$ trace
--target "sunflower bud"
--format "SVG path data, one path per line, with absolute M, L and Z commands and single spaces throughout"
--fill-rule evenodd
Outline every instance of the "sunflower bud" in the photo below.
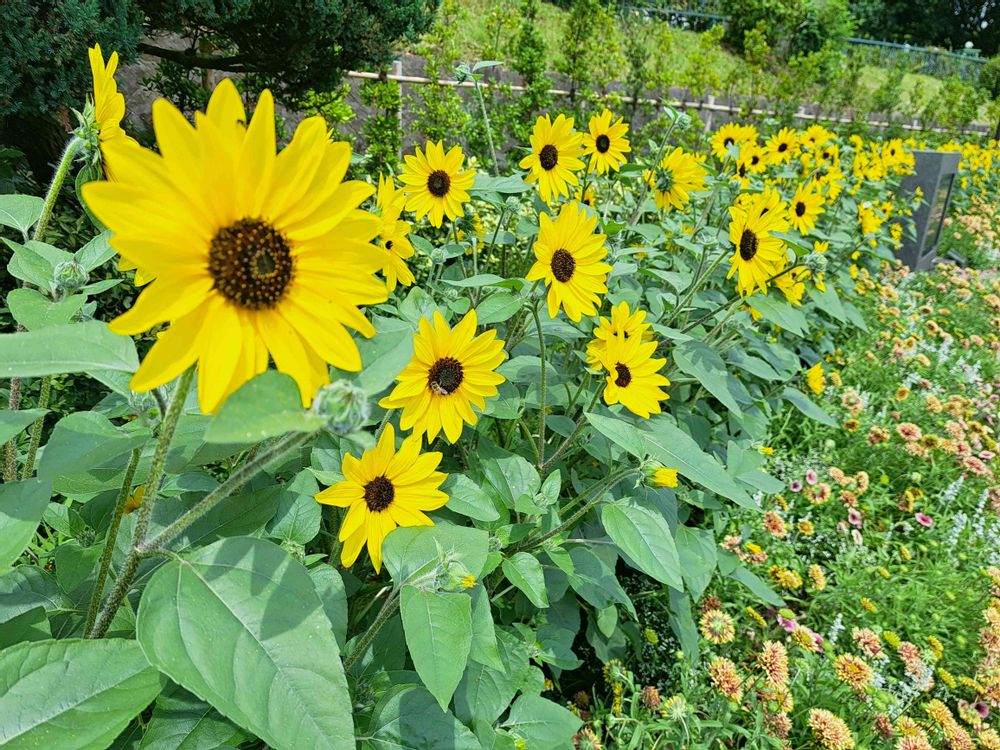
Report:
M 320 389 L 316 397 L 312 408 L 313 412 L 327 418 L 327 428 L 338 434 L 346 434 L 358 428 L 370 418 L 371 406 L 367 396 L 361 388 L 346 380 L 338 380 Z
M 646 485 L 656 488 L 676 488 L 678 485 L 678 473 L 676 469 L 668 468 L 657 462 L 653 462 L 643 466 L 643 472 L 645 479 Z
M 822 273 L 826 271 L 828 264 L 827 258 L 824 254 L 818 253 L 809 253 L 803 260 L 804 265 L 811 271 L 815 273 Z
M 55 266 L 53 280 L 55 290 L 62 295 L 71 294 L 87 284 L 89 275 L 84 267 L 75 260 L 67 260 L 59 263 Z

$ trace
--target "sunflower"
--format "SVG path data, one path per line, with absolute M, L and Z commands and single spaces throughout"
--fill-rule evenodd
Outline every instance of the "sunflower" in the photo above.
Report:
M 832 141 L 838 136 L 820 124 L 814 124 L 807 128 L 802 134 L 800 138 L 800 143 L 808 146 L 814 149 L 819 148 Z
M 761 173 L 766 167 L 764 153 L 761 148 L 754 143 L 746 142 L 741 144 L 735 165 L 735 172 L 732 179 L 739 182 L 744 189 L 749 186 L 752 173 Z
M 414 341 L 414 356 L 405 369 L 397 376 L 395 389 L 379 403 L 384 408 L 399 408 L 403 410 L 400 425 L 401 429 L 413 429 L 417 438 L 426 433 L 428 441 L 433 441 L 442 430 L 448 441 L 454 444 L 460 436 L 465 422 L 474 426 L 479 419 L 472 405 L 481 410 L 485 408 L 485 398 L 498 395 L 497 386 L 506 380 L 494 370 L 504 361 L 504 341 L 496 339 L 495 329 L 476 336 L 477 316 L 473 308 L 452 330 L 439 311 L 435 311 L 433 324 L 426 318 L 421 319 Z
M 788 128 L 782 128 L 778 133 L 771 136 L 768 140 L 764 148 L 766 158 L 769 164 L 789 163 L 793 155 L 798 143 L 796 132 L 792 129 Z
M 364 452 L 360 459 L 349 453 L 345 454 L 341 468 L 344 480 L 318 493 L 314 498 L 320 503 L 348 509 L 341 525 L 338 537 L 344 544 L 341 553 L 341 563 L 346 567 L 353 565 L 365 543 L 376 572 L 380 572 L 382 559 L 382 545 L 386 536 L 399 526 L 428 526 L 434 523 L 424 512 L 441 508 L 449 499 L 439 488 L 448 476 L 436 470 L 442 458 L 439 452 L 420 453 L 421 441 L 416 434 L 404 440 L 398 452 L 395 447 L 395 434 L 391 424 L 387 424 L 375 447 Z
M 809 388 L 815 395 L 821 395 L 825 389 L 825 383 L 824 372 L 822 362 L 818 362 L 806 370 L 806 381 Z
M 784 242 L 770 233 L 787 231 L 789 227 L 784 204 L 774 190 L 769 189 L 764 192 L 754 195 L 747 204 L 730 206 L 731 219 L 729 230 L 730 240 L 736 248 L 730 260 L 731 266 L 727 279 L 738 273 L 737 289 L 744 296 L 752 294 L 757 288 L 766 293 L 768 279 L 781 271 L 785 264 Z
M 594 209 L 596 205 L 596 192 L 593 185 L 589 185 L 578 187 L 573 194 L 573 199 L 582 204 Z
M 408 154 L 404 157 L 405 165 L 400 176 L 407 197 L 405 209 L 414 211 L 418 221 L 427 214 L 433 227 L 441 227 L 445 214 L 453 221 L 464 214 L 463 204 L 471 199 L 468 192 L 474 181 L 474 172 L 461 169 L 465 159 L 462 147 L 455 145 L 445 154 L 442 141 L 426 143 L 426 153 L 417 145 L 414 154 Z
M 816 222 L 820 214 L 824 213 L 824 199 L 818 189 L 818 185 L 813 181 L 802 183 L 798 186 L 790 204 L 788 216 L 791 226 L 804 235 L 809 233 L 816 226 Z
M 594 340 L 587 345 L 587 361 L 590 368 L 597 369 L 601 368 L 600 352 L 607 348 L 610 339 L 620 335 L 626 338 L 638 337 L 645 342 L 652 339 L 651 323 L 645 322 L 646 312 L 638 309 L 632 312 L 627 302 L 622 302 L 612 308 L 610 318 L 600 316 L 598 325 L 593 331 Z
M 588 217 L 586 209 L 573 201 L 563 205 L 555 221 L 546 213 L 541 213 L 538 238 L 534 245 L 536 261 L 525 277 L 529 281 L 543 280 L 548 288 L 548 313 L 551 318 L 555 318 L 561 306 L 572 321 L 579 322 L 582 316 L 596 314 L 601 294 L 607 293 L 606 280 L 612 267 L 603 261 L 607 254 L 604 234 L 593 234 L 598 220 L 596 215 Z
M 376 204 L 380 211 L 378 236 L 380 246 L 387 251 L 386 262 L 382 269 L 382 273 L 386 280 L 388 293 L 394 291 L 398 283 L 407 286 L 413 285 L 415 278 L 404 260 L 413 256 L 414 249 L 408 238 L 410 224 L 399 219 L 406 200 L 405 196 L 397 190 L 392 177 L 380 176 Z
M 606 109 L 601 114 L 593 116 L 589 122 L 589 132 L 583 135 L 584 155 L 589 156 L 588 172 L 596 170 L 599 174 L 606 174 L 611 170 L 618 171 L 621 165 L 627 161 L 625 154 L 631 151 L 628 139 L 625 136 L 630 128 L 620 117 L 612 123 L 612 113 Z
M 654 201 L 658 208 L 668 210 L 672 208 L 683 209 L 690 201 L 690 193 L 706 190 L 705 178 L 707 171 L 692 154 L 686 152 L 679 146 L 663 158 L 658 168 L 652 175 Z
M 576 186 L 579 181 L 575 171 L 582 169 L 584 165 L 580 159 L 583 149 L 582 143 L 583 135 L 573 130 L 574 119 L 560 114 L 553 123 L 548 115 L 540 116 L 536 121 L 530 140 L 532 152 L 521 160 L 519 166 L 530 171 L 527 177 L 528 183 L 538 181 L 540 194 L 544 202 L 549 203 L 554 196 L 569 196 L 569 186 Z
M 800 267 L 791 270 L 777 277 L 774 281 L 775 286 L 779 288 L 785 296 L 788 302 L 794 305 L 801 305 L 806 289 L 805 282 L 812 275 L 809 269 Z
M 385 285 L 373 275 L 385 265 L 385 251 L 368 244 L 378 230 L 378 219 L 356 208 L 373 192 L 371 186 L 359 181 L 341 182 L 351 161 L 349 144 L 331 142 L 322 116 L 303 119 L 287 148 L 276 154 L 274 107 L 271 93 L 263 91 L 250 124 L 234 82 L 224 79 L 213 92 L 206 112 L 191 126 L 171 103 L 161 99 L 153 104 L 153 124 L 161 153 L 111 142 L 104 151 L 116 177 L 115 182 L 89 182 L 81 189 L 88 207 L 112 232 L 110 243 L 127 261 L 138 265 L 151 279 L 130 310 L 108 324 L 115 333 L 132 336 L 169 321 L 131 381 L 131 389 L 144 392 L 170 381 L 197 362 L 199 404 L 204 413 L 215 412 L 229 394 L 267 367 L 269 357 L 298 383 L 303 404 L 308 406 L 319 387 L 329 382 L 328 362 L 343 370 L 361 370 L 361 356 L 346 326 L 370 338 L 376 331 L 358 308 L 387 300 Z
M 134 139 L 126 135 L 120 124 L 125 114 L 125 103 L 123 95 L 118 90 L 114 75 L 118 65 L 118 52 L 112 52 L 105 65 L 100 45 L 96 44 L 88 51 L 93 83 L 94 118 L 98 129 L 100 146 L 116 141 L 138 144 Z
M 620 403 L 636 415 L 645 418 L 661 412 L 660 401 L 670 398 L 661 388 L 670 385 L 670 381 L 659 372 L 667 360 L 653 358 L 657 345 L 656 341 L 644 341 L 638 336 L 629 337 L 615 336 L 608 340 L 605 348 L 598 352 L 600 363 L 608 372 L 604 393 L 604 401 L 609 405 Z
M 729 146 L 734 144 L 739 145 L 745 142 L 756 142 L 757 136 L 757 130 L 752 126 L 745 126 L 735 123 L 727 123 L 719 128 L 713 135 L 710 142 L 712 153 L 720 160 L 727 159 Z

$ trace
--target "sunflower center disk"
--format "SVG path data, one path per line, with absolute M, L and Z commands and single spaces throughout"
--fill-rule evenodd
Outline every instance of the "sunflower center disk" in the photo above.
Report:
M 597 151 L 603 154 L 607 152 L 610 148 L 611 143 L 609 137 L 605 134 L 600 134 L 595 140 L 595 146 Z
M 227 299 L 244 308 L 255 310 L 273 307 L 282 299 L 294 275 L 294 264 L 289 244 L 283 235 L 272 226 L 260 220 L 245 218 L 216 232 L 209 249 L 209 269 L 216 287 Z
M 551 267 L 554 277 L 559 281 L 564 283 L 569 281 L 572 277 L 575 270 L 576 262 L 574 258 L 569 252 L 564 249 L 558 249 L 553 254 L 551 261 Z
M 368 509 L 372 512 L 381 512 L 388 508 L 393 502 L 395 493 L 393 484 L 386 476 L 377 476 L 364 485 L 364 499 Z
M 459 361 L 451 357 L 446 357 L 434 362 L 428 373 L 428 388 L 437 395 L 449 395 L 458 389 L 463 382 L 464 374 L 463 367 Z
M 758 239 L 756 234 L 748 229 L 745 229 L 741 236 L 739 246 L 739 251 L 741 258 L 745 261 L 751 261 L 756 254 L 758 249 Z
M 539 160 L 541 167 L 547 171 L 551 170 L 558 164 L 558 150 L 553 144 L 546 144 L 541 150 L 539 154 Z
M 388 250 L 392 250 L 393 245 L 393 241 L 391 240 L 387 240 L 384 245 L 385 249 Z
M 436 197 L 440 198 L 446 196 L 450 187 L 450 176 L 443 170 L 436 170 L 429 175 L 427 179 L 427 187 L 430 193 Z
M 805 214 L 806 210 L 806 206 L 805 206 L 804 202 L 800 201 L 795 204 L 795 213 L 797 217 L 801 217 Z
M 788 144 L 786 143 L 780 143 L 778 146 L 777 150 L 780 154 L 781 153 L 785 152 L 788 148 Z
M 617 374 L 615 381 L 615 385 L 622 388 L 626 387 L 631 383 L 632 375 L 629 368 L 625 364 L 618 363 L 614 366 Z

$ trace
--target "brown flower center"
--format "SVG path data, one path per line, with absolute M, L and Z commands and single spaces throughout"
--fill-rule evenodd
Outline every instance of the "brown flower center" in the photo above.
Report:
M 777 152 L 781 153 L 785 152 L 788 148 L 788 144 L 783 142 L 778 145 Z
M 390 250 L 392 250 L 393 245 L 393 241 L 391 240 L 386 240 L 384 245 L 385 249 Z
M 557 280 L 564 283 L 569 281 L 572 277 L 575 270 L 576 262 L 574 258 L 569 252 L 564 249 L 558 249 L 553 254 L 551 261 L 551 267 L 553 274 Z
M 723 142 L 723 146 L 727 148 L 735 142 L 733 138 L 731 137 L 726 137 Z
M 451 357 L 446 357 L 436 361 L 431 367 L 428 373 L 428 387 L 434 393 L 442 396 L 451 394 L 459 388 L 463 381 L 464 373 L 462 364 L 457 360 Z
M 806 211 L 806 207 L 803 201 L 798 201 L 795 205 L 795 213 L 797 217 L 802 217 Z
M 387 509 L 393 503 L 395 492 L 394 487 L 391 481 L 383 475 L 374 478 L 364 485 L 364 500 L 370 512 L 381 512 Z
M 741 258 L 745 261 L 751 261 L 758 251 L 758 238 L 756 234 L 749 229 L 745 229 L 741 236 L 739 246 L 739 251 Z
M 600 134 L 595 140 L 595 149 L 602 154 L 607 152 L 610 148 L 611 143 L 609 137 L 605 134 Z
M 209 270 L 215 282 L 214 286 L 229 300 L 244 308 L 255 310 L 274 307 L 282 299 L 294 276 L 294 261 L 288 241 L 276 228 L 261 220 L 245 218 L 218 231 L 211 241 L 209 252 Z
M 546 144 L 541 150 L 539 154 L 539 161 L 542 168 L 547 171 L 551 170 L 557 165 L 559 156 L 557 148 L 551 144 Z
M 432 195 L 439 198 L 444 197 L 448 193 L 450 186 L 450 176 L 443 170 L 436 170 L 429 175 L 427 179 L 427 188 Z
M 617 375 L 615 381 L 616 386 L 624 388 L 631 384 L 632 376 L 629 367 L 622 363 L 616 363 L 615 368 Z

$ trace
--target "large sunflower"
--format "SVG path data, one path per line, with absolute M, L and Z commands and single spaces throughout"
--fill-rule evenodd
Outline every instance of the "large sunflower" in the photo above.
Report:
M 462 147 L 455 145 L 445 154 L 442 141 L 426 143 L 426 154 L 417 145 L 414 155 L 405 155 L 405 165 L 399 178 L 405 184 L 404 191 L 407 195 L 406 208 L 415 212 L 417 220 L 428 214 L 431 225 L 441 227 L 445 214 L 453 221 L 464 214 L 463 204 L 471 199 L 468 192 L 474 181 L 474 172 L 461 169 L 465 159 Z
M 576 186 L 579 181 L 575 172 L 583 168 L 584 164 L 579 158 L 582 153 L 582 134 L 573 130 L 574 119 L 560 114 L 553 123 L 548 114 L 540 117 L 536 121 L 530 140 L 532 152 L 521 160 L 519 166 L 530 171 L 527 177 L 528 182 L 538 182 L 540 194 L 544 202 L 549 203 L 554 196 L 569 196 L 569 186 Z
M 728 147 L 734 144 L 738 145 L 748 142 L 756 142 L 758 135 L 756 128 L 752 126 L 746 126 L 735 123 L 727 123 L 719 128 L 713 135 L 710 142 L 712 152 L 718 159 L 723 160 L 728 156 Z
M 814 229 L 818 218 L 825 210 L 823 206 L 825 201 L 815 182 L 811 181 L 799 185 L 790 203 L 788 216 L 791 224 L 797 231 L 804 235 Z
M 341 563 L 347 568 L 357 560 L 363 546 L 367 543 L 368 552 L 376 572 L 380 572 L 382 559 L 382 545 L 386 536 L 399 526 L 426 526 L 434 523 L 424 512 L 441 508 L 448 500 L 448 496 L 438 489 L 448 476 L 436 470 L 443 456 L 440 452 L 420 453 L 421 441 L 417 435 L 404 440 L 398 452 L 395 447 L 395 434 L 391 424 L 387 424 L 376 446 L 364 452 L 360 460 L 349 453 L 345 454 L 341 468 L 344 480 L 318 493 L 314 498 L 320 503 L 348 509 L 341 525 L 338 537 L 344 543 L 341 553 Z
M 549 316 L 555 318 L 561 305 L 571 320 L 578 322 L 582 316 L 596 314 L 601 294 L 607 293 L 606 280 L 612 267 L 603 261 L 607 254 L 604 234 L 593 234 L 598 220 L 596 215 L 588 217 L 586 209 L 574 202 L 563 204 L 555 221 L 546 213 L 541 213 L 538 238 L 534 245 L 536 261 L 525 277 L 529 281 L 543 280 L 548 288 L 547 304 Z
M 408 238 L 410 224 L 399 219 L 406 200 L 405 196 L 396 189 L 393 178 L 380 175 L 376 204 L 380 212 L 378 235 L 379 244 L 387 253 L 385 264 L 382 269 L 382 273 L 386 280 L 387 288 L 390 293 L 395 290 L 398 283 L 409 287 L 416 279 L 404 260 L 414 255 L 414 249 Z
M 102 146 L 108 143 L 120 141 L 136 144 L 135 140 L 125 134 L 120 125 L 125 113 L 125 103 L 123 95 L 118 90 L 114 76 L 118 65 L 118 53 L 113 51 L 105 64 L 99 43 L 88 50 L 93 86 L 94 117 L 98 128 L 99 140 Z
M 584 154 L 589 157 L 588 171 L 596 171 L 600 174 L 606 174 L 611 170 L 618 171 L 627 160 L 625 154 L 631 151 L 629 141 L 625 136 L 630 126 L 620 117 L 612 123 L 612 113 L 606 109 L 601 114 L 593 116 L 589 122 L 589 132 L 583 135 Z
M 658 208 L 668 210 L 672 208 L 683 209 L 690 201 L 690 193 L 706 190 L 705 180 L 707 171 L 694 155 L 684 151 L 681 147 L 677 147 L 663 158 L 659 166 L 653 174 L 652 180 L 654 201 Z
M 609 405 L 620 403 L 639 417 L 647 418 L 661 411 L 660 402 L 670 397 L 661 388 L 670 385 L 670 381 L 659 372 L 667 360 L 654 358 L 657 342 L 645 341 L 639 336 L 628 337 L 615 336 L 607 340 L 606 348 L 598 353 L 601 364 L 608 373 L 604 393 L 604 400 Z
M 737 288 L 741 295 L 751 295 L 757 288 L 766 293 L 768 279 L 782 270 L 786 261 L 783 240 L 773 236 L 772 232 L 785 232 L 789 227 L 785 206 L 774 189 L 770 189 L 755 195 L 749 200 L 730 207 L 731 222 L 729 228 L 730 240 L 736 248 L 730 260 L 731 266 L 727 279 L 738 273 Z
M 495 329 L 476 336 L 477 316 L 473 308 L 452 330 L 439 311 L 435 311 L 433 324 L 425 318 L 421 319 L 414 341 L 414 355 L 408 366 L 396 377 L 397 384 L 391 393 L 379 402 L 383 408 L 402 408 L 400 427 L 405 430 L 412 428 L 417 438 L 426 433 L 429 442 L 443 431 L 448 441 L 454 444 L 461 435 L 464 423 L 475 425 L 479 419 L 472 406 L 485 409 L 485 398 L 498 395 L 497 386 L 506 379 L 495 371 L 505 358 L 503 341 L 496 339 Z
M 622 336 L 627 339 L 637 337 L 644 341 L 652 340 L 652 324 L 645 321 L 647 311 L 639 310 L 631 311 L 627 302 L 622 302 L 612 307 L 609 319 L 601 315 L 598 325 L 593 331 L 594 339 L 587 345 L 587 364 L 594 369 L 599 369 L 601 365 L 601 353 L 607 349 L 609 340 L 617 336 Z
M 357 307 L 387 300 L 385 285 L 373 275 L 384 266 L 386 252 L 369 244 L 378 229 L 378 219 L 356 208 L 373 190 L 361 181 L 342 182 L 350 161 L 350 145 L 331 142 L 323 117 L 309 117 L 299 125 L 289 146 L 276 155 L 273 98 L 264 90 L 250 124 L 234 83 L 224 79 L 214 91 L 205 114 L 192 127 L 172 104 L 161 99 L 153 104 L 153 123 L 161 153 L 109 142 L 104 151 L 116 177 L 115 182 L 89 182 L 82 191 L 89 208 L 112 232 L 111 245 L 128 261 L 138 265 L 151 279 L 128 312 L 109 323 L 114 332 L 131 336 L 169 321 L 131 381 L 132 389 L 144 392 L 170 381 L 197 362 L 199 403 L 204 413 L 214 412 L 230 392 L 266 368 L 269 357 L 298 383 L 303 404 L 309 405 L 318 388 L 329 381 L 328 362 L 343 370 L 361 370 L 360 354 L 346 326 L 372 337 L 376 331 Z
M 771 136 L 764 147 L 765 157 L 770 164 L 789 163 L 794 153 L 798 143 L 796 131 L 790 128 L 782 128 L 779 132 Z

